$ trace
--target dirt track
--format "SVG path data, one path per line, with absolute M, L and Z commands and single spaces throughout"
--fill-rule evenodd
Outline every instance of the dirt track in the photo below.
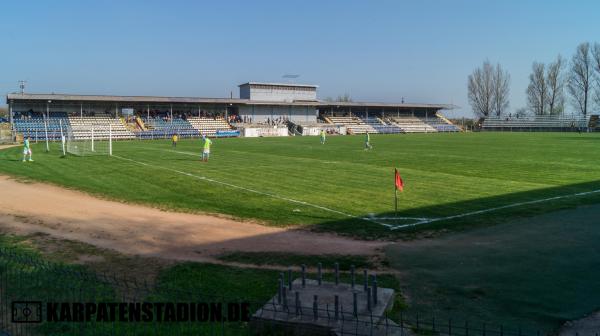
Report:
M 212 260 L 212 256 L 228 251 L 275 251 L 308 254 L 338 254 L 375 255 L 386 243 L 355 240 L 328 234 L 318 234 L 304 231 L 268 227 L 257 224 L 207 216 L 166 212 L 147 207 L 98 199 L 84 193 L 39 183 L 21 183 L 4 176 L 0 176 L 0 228 L 5 231 L 23 234 L 42 232 L 58 238 L 80 241 L 99 247 L 112 249 L 122 253 L 180 260 Z

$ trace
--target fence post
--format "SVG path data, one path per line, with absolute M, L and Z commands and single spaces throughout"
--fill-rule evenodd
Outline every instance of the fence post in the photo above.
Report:
M 339 297 L 340 296 L 336 295 L 334 297 L 334 311 L 335 320 L 337 321 L 339 318 Z
M 282 302 L 282 294 L 283 284 L 281 279 L 278 279 L 278 304 L 281 304 Z
M 295 313 L 297 317 L 300 313 L 300 304 L 299 293 L 297 290 L 295 293 Z
M 339 263 L 337 262 L 334 264 L 335 268 L 335 284 L 338 285 L 339 285 Z
M 313 300 L 313 314 L 315 322 L 317 319 L 318 321 L 318 296 L 316 295 L 314 295 Z
M 318 265 L 318 285 L 320 286 L 322 283 L 322 263 L 319 262 Z

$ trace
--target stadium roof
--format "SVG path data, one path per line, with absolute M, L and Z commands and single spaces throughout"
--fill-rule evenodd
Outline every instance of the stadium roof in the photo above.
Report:
M 338 102 L 316 101 L 298 101 L 288 102 L 264 101 L 235 98 L 212 98 L 190 97 L 172 97 L 150 96 L 131 96 L 97 95 L 54 94 L 11 93 L 7 95 L 7 103 L 14 101 L 41 101 L 45 102 L 50 101 L 78 103 L 89 102 L 133 104 L 225 104 L 248 105 L 271 105 L 300 106 L 329 107 L 333 108 L 342 107 L 363 107 L 386 108 L 417 108 L 440 109 L 453 109 L 457 106 L 446 104 L 395 103 L 369 102 Z
M 285 83 L 264 82 L 254 82 L 250 81 L 252 82 L 243 83 L 237 86 L 252 85 L 263 85 L 280 86 L 297 87 L 301 87 L 318 88 L 318 85 L 306 84 Z

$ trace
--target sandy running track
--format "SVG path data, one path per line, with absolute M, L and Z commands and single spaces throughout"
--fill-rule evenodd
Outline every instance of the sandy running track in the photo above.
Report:
M 318 234 L 305 231 L 276 228 L 210 216 L 167 212 L 147 207 L 99 199 L 84 193 L 41 183 L 21 183 L 5 176 L 0 176 L 0 229 L 19 234 L 42 232 L 58 238 L 79 241 L 103 248 L 113 249 L 122 253 L 166 258 L 170 259 L 208 261 L 212 256 L 228 251 L 276 251 L 306 254 L 351 254 L 374 255 L 387 243 L 355 240 L 328 234 Z

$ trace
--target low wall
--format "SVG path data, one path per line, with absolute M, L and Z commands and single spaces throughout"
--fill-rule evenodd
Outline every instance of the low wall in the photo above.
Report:
M 319 136 L 322 129 L 326 131 L 327 132 L 332 131 L 335 133 L 344 135 L 347 133 L 346 128 L 345 126 L 335 125 L 325 125 L 321 126 L 301 126 L 302 128 L 302 135 L 305 136 Z
M 245 137 L 266 137 L 285 136 L 289 135 L 287 127 L 283 126 L 275 126 L 271 127 L 247 127 L 240 129 L 240 133 Z

